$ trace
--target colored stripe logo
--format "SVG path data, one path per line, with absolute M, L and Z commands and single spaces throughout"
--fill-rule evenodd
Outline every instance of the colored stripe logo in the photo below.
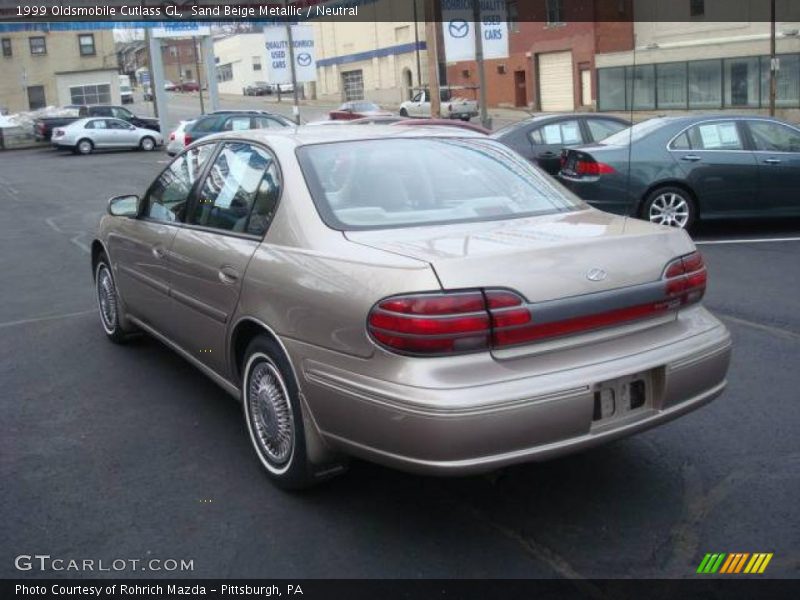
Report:
M 707 553 L 704 557 L 697 569 L 696 573 L 701 574 L 763 574 L 772 558 L 774 553 Z

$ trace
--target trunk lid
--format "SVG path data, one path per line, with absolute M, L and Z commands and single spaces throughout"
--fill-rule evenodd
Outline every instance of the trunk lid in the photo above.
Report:
M 660 279 L 667 263 L 677 257 L 692 252 L 694 247 L 688 235 L 680 230 L 655 226 L 643 221 L 610 215 L 591 208 L 569 213 L 500 221 L 367 231 L 345 232 L 346 238 L 352 242 L 428 262 L 435 271 L 444 289 L 485 288 L 509 288 L 520 293 L 531 303 L 555 300 L 653 282 Z M 601 270 L 589 279 L 591 270 Z M 404 292 L 400 281 L 397 292 Z

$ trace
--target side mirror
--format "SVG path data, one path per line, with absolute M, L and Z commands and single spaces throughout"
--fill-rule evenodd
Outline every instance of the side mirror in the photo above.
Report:
M 108 202 L 107 211 L 111 216 L 128 217 L 135 217 L 138 215 L 140 200 L 137 195 L 123 195 L 112 197 Z
M 136 128 L 136 126 L 131 124 L 130 126 L 129 124 L 129 130 L 135 130 Z

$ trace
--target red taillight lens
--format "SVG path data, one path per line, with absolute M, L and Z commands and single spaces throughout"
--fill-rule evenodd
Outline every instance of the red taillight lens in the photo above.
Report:
M 579 160 L 576 165 L 575 170 L 580 175 L 598 176 L 604 174 L 610 174 L 615 173 L 615 169 L 610 165 L 593 161 Z
M 193 141 L 191 136 L 189 133 L 185 133 L 184 136 L 184 145 L 185 147 L 189 146 L 192 142 Z
M 680 300 L 681 304 L 691 304 L 701 300 L 705 292 L 707 283 L 707 273 L 702 256 L 697 252 L 676 259 L 667 265 L 664 275 L 666 282 L 666 293 L 672 299 Z
M 169 139 L 170 141 L 174 141 L 175 139 L 175 133 L 173 132 L 171 133 L 170 134 Z
M 453 293 L 424 294 L 392 297 L 379 302 L 370 312 L 368 320 L 369 333 L 378 341 L 391 349 L 402 352 L 425 355 L 448 354 L 488 349 L 490 333 L 490 317 L 486 310 L 483 293 L 479 291 Z

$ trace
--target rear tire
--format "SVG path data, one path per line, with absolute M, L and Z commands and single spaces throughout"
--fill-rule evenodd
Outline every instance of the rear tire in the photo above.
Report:
M 640 215 L 642 219 L 647 220 L 655 224 L 670 226 L 690 231 L 697 221 L 697 210 L 695 202 L 691 194 L 683 188 L 672 186 L 664 186 L 656 189 L 649 194 L 643 203 Z
M 151 137 L 147 136 L 140 141 L 140 148 L 142 151 L 149 152 L 154 150 L 156 146 L 155 140 Z
M 312 466 L 307 457 L 302 407 L 299 401 L 299 395 L 291 366 L 279 345 L 267 336 L 258 335 L 248 346 L 245 352 L 242 379 L 242 399 L 245 421 L 251 443 L 262 465 L 275 484 L 284 489 L 301 489 L 315 484 Z
M 88 139 L 82 139 L 77 142 L 75 148 L 75 152 L 82 155 L 87 155 L 92 153 L 94 147 L 92 142 Z

